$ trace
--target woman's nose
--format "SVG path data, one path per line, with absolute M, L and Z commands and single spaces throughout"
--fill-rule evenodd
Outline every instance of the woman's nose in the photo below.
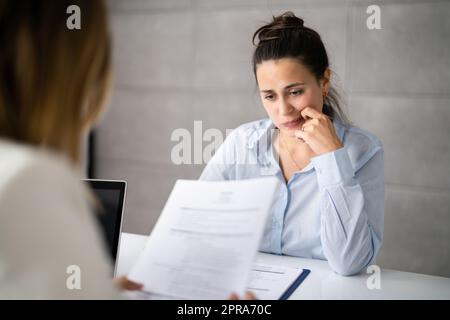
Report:
M 280 115 L 287 115 L 291 113 L 294 108 L 289 102 L 283 99 L 283 100 L 280 101 L 280 105 L 279 110 Z

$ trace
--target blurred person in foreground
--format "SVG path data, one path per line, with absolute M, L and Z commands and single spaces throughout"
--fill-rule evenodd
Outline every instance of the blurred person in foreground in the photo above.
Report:
M 121 290 L 138 290 L 143 287 L 124 278 L 111 279 L 112 265 L 94 215 L 95 198 L 81 181 L 80 148 L 81 141 L 103 110 L 111 89 L 112 76 L 110 42 L 105 4 L 100 0 L 34 0 L 0 1 L 0 41 L 2 45 L 0 58 L 0 299 L 108 299 L 123 298 Z M 69 16 L 66 9 L 73 5 L 79 6 L 81 15 L 81 29 L 70 30 L 66 23 Z M 253 295 L 246 293 L 244 299 L 253 299 Z M 236 294 L 231 294 L 229 299 L 237 299 Z M 79 280 L 74 279 L 75 273 L 80 276 Z
M 87 299 L 94 298 L 107 299 L 120 297 L 119 287 L 134 288 L 123 278 L 116 280 L 116 286 L 111 278 L 111 264 L 93 213 L 93 199 L 85 185 L 81 182 L 80 145 L 82 138 L 101 112 L 110 91 L 111 81 L 110 43 L 104 4 L 100 1 L 19 1 L 0 2 L 0 40 L 2 47 L 0 54 L 0 281 L 0 298 L 25 299 Z M 66 12 L 69 5 L 77 5 L 82 10 L 81 29 L 69 30 L 65 23 L 70 15 Z M 79 270 L 79 282 L 69 278 L 74 270 Z

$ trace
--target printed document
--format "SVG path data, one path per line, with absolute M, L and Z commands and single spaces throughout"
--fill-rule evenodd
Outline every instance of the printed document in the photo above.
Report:
M 241 295 L 245 292 L 249 279 L 250 271 L 256 255 L 276 191 L 280 186 L 277 177 L 264 177 L 262 178 L 233 181 L 213 181 L 181 180 L 177 181 L 140 257 L 128 276 L 130 280 L 143 284 L 145 292 L 184 299 L 226 299 L 231 292 Z

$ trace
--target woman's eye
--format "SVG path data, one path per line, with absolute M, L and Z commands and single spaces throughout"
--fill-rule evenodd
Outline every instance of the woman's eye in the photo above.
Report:
M 293 90 L 295 91 L 291 91 L 290 94 L 294 96 L 295 96 L 299 95 L 303 93 L 303 90 Z
M 272 95 L 267 95 L 263 97 L 268 100 L 273 100 L 274 96 Z

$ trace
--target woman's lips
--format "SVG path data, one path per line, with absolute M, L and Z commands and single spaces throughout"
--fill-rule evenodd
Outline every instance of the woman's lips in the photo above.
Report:
M 303 121 L 303 118 L 301 117 L 297 118 L 297 119 L 282 123 L 284 124 L 282 125 L 288 129 L 300 129 L 300 125 Z

